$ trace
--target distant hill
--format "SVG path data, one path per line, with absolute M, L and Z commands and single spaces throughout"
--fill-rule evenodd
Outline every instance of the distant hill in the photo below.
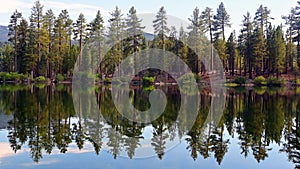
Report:
M 8 27 L 6 26 L 1 26 L 0 24 L 0 42 L 7 42 L 8 40 Z M 150 33 L 144 33 L 144 35 L 147 41 L 148 40 L 152 40 L 154 39 L 154 35 Z M 73 44 L 76 44 L 77 42 L 72 41 Z
M 0 24 L 0 42 L 4 42 L 8 41 L 8 27 L 6 26 L 1 26 Z
M 144 33 L 145 38 L 148 42 L 150 39 L 150 41 L 154 39 L 154 35 L 150 33 Z

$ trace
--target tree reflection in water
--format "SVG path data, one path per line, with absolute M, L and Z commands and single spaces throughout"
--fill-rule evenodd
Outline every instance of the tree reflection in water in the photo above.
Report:
M 165 154 L 167 141 L 183 140 L 187 143 L 187 149 L 193 159 L 214 157 L 218 164 L 221 164 L 227 152 L 231 137 L 237 137 L 241 155 L 247 157 L 252 154 L 258 163 L 265 160 L 272 149 L 271 142 L 280 145 L 280 151 L 288 154 L 288 159 L 294 163 L 296 168 L 300 168 L 300 99 L 294 90 L 268 89 L 261 88 L 247 89 L 242 88 L 228 89 L 226 96 L 226 106 L 221 121 L 217 124 L 210 123 L 204 126 L 205 119 L 213 117 L 208 117 L 210 106 L 213 97 L 207 89 L 200 92 L 200 109 L 195 123 L 189 132 L 185 126 L 192 120 L 187 116 L 182 116 L 185 123 L 176 124 L 176 120 L 180 101 L 180 94 L 177 87 L 163 87 L 162 90 L 166 92 L 168 103 L 164 113 L 157 119 L 149 124 L 140 124 L 129 121 L 118 113 L 111 98 L 111 92 L 109 88 L 101 87 L 92 90 L 97 98 L 99 112 L 93 112 L 88 109 L 76 114 L 74 110 L 70 86 L 63 85 L 40 87 L 1 85 L 0 90 L 0 110 L 8 115 L 12 115 L 13 119 L 8 124 L 8 136 L 11 148 L 15 153 L 25 146 L 29 147 L 32 159 L 37 162 L 42 158 L 44 153 L 51 154 L 55 148 L 66 154 L 71 143 L 75 143 L 78 149 L 82 149 L 85 144 L 91 144 L 94 148 L 95 153 L 99 154 L 105 144 L 115 159 L 124 151 L 130 159 L 135 157 L 137 148 L 141 147 L 141 142 L 144 138 L 143 131 L 147 125 L 152 127 L 152 136 L 149 142 L 159 159 L 163 159 Z M 149 91 L 137 88 L 130 91 L 131 100 L 135 107 L 141 110 L 147 110 L 150 106 L 148 100 Z M 85 108 L 89 106 L 89 100 L 81 101 Z

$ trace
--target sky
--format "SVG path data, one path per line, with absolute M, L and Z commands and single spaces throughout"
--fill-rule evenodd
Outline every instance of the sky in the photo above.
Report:
M 131 6 L 135 7 L 138 13 L 157 13 L 160 7 L 164 6 L 168 15 L 171 15 L 187 21 L 188 23 L 188 19 L 192 14 L 193 10 L 197 7 L 202 11 L 207 7 L 213 8 L 215 14 L 220 3 L 223 2 L 227 11 L 230 15 L 232 26 L 226 29 L 226 34 L 228 34 L 234 30 L 237 32 L 241 29 L 241 21 L 248 10 L 253 18 L 256 11 L 260 5 L 267 6 L 271 11 L 271 16 L 276 19 L 272 22 L 275 26 L 285 22 L 281 18 L 282 15 L 287 15 L 291 9 L 297 5 L 297 0 L 284 0 L 286 1 L 278 0 L 179 0 L 151 0 L 149 1 L 143 0 L 74 0 L 40 0 L 44 7 L 44 13 L 51 8 L 57 16 L 61 10 L 66 9 L 68 10 L 72 19 L 76 20 L 81 11 L 86 16 L 88 23 L 95 17 L 97 10 L 100 10 L 105 20 L 106 24 L 113 9 L 117 6 L 121 9 L 125 17 Z M 35 0 L 0 0 L 0 25 L 8 25 L 10 16 L 16 9 L 23 14 L 23 17 L 27 18 L 30 16 L 31 10 Z

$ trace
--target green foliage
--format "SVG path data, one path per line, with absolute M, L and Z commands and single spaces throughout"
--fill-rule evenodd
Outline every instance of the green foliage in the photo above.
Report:
M 231 75 L 233 76 L 234 74 L 235 64 L 236 52 L 235 32 L 234 32 L 232 33 L 231 33 L 226 44 L 227 53 L 229 62 L 229 66 L 230 74 Z
M 42 89 L 46 87 L 47 86 L 43 83 L 38 83 L 34 85 L 36 88 Z
M 259 76 L 254 79 L 254 84 L 258 86 L 266 85 L 267 84 L 266 80 L 263 76 Z
M 6 74 L 6 72 L 0 72 L 0 80 L 5 80 Z
M 35 78 L 35 82 L 40 83 L 45 83 L 47 80 L 44 76 L 40 76 Z
M 267 80 L 267 86 L 281 86 L 285 84 L 285 80 L 283 79 L 279 79 L 275 77 L 269 77 Z
M 7 76 L 7 80 L 9 80 L 22 81 L 26 79 L 26 76 L 22 74 L 14 73 L 16 72 L 10 72 L 12 73 L 8 73 Z
M 22 74 L 20 74 L 13 72 L 9 73 L 5 72 L 0 72 L 0 80 L 3 81 L 23 81 L 27 78 L 26 75 Z
M 246 83 L 246 78 L 241 76 L 237 76 L 233 81 L 233 83 L 235 83 L 241 85 Z
M 64 77 L 62 74 L 58 74 L 56 77 L 56 79 L 59 83 L 59 81 L 64 81 L 65 78 Z
M 143 84 L 153 84 L 155 82 L 155 78 L 153 77 L 143 77 Z
M 225 39 L 225 34 L 224 36 L 225 32 L 224 31 L 225 27 L 229 27 L 231 26 L 230 21 L 230 17 L 226 10 L 223 2 L 221 2 L 217 10 L 217 13 L 214 18 L 215 20 L 214 25 L 214 29 L 215 29 L 217 33 L 216 34 L 216 38 L 217 38 L 221 37 L 224 41 Z
M 225 86 L 228 87 L 235 87 L 240 86 L 236 83 L 226 83 Z
M 147 86 L 143 86 L 143 90 L 147 91 L 151 91 L 155 89 L 155 86 L 153 85 L 145 85 Z
M 187 74 L 186 74 L 182 76 L 178 79 L 178 83 L 183 84 L 188 84 L 193 82 L 194 81 L 198 82 L 202 80 L 202 78 L 198 75 L 191 73 Z
M 266 92 L 267 88 L 268 87 L 262 86 L 258 87 L 254 87 L 254 90 L 256 94 L 261 95 L 262 95 Z

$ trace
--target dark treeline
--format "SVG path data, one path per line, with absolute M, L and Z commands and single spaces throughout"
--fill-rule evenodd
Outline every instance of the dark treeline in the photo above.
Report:
M 80 151 L 86 144 L 93 145 L 95 153 L 99 154 L 103 148 L 107 147 L 114 158 L 120 156 L 121 152 L 125 152 L 130 158 L 134 157 L 136 149 L 140 147 L 143 136 L 143 130 L 147 125 L 153 127 L 153 136 L 151 140 L 151 145 L 160 159 L 164 158 L 167 141 L 177 138 L 187 143 L 187 149 L 193 159 L 214 157 L 217 163 L 221 164 L 228 151 L 232 136 L 239 141 L 241 155 L 245 157 L 253 156 L 259 162 L 265 160 L 275 144 L 280 147 L 280 152 L 285 152 L 290 160 L 299 168 L 299 149 L 300 101 L 296 91 L 282 91 L 270 88 L 256 88 L 252 90 L 238 89 L 229 89 L 226 93 L 226 107 L 220 122 L 215 125 L 211 123 L 203 125 L 209 116 L 210 105 L 215 96 L 211 95 L 209 91 L 203 91 L 200 96 L 201 100 L 198 115 L 191 130 L 186 128 L 193 119 L 187 115 L 182 117 L 182 123 L 178 123 L 176 113 L 179 109 L 180 94 L 175 87 L 163 87 L 162 91 L 168 91 L 167 97 L 169 101 L 164 113 L 157 119 L 148 124 L 137 124 L 131 122 L 120 114 L 115 107 L 111 97 L 111 91 L 107 88 L 97 88 L 96 93 L 100 111 L 92 111 L 92 98 L 84 100 L 81 104 L 87 108 L 84 112 L 75 113 L 73 105 L 70 87 L 61 85 L 42 88 L 24 86 L 20 89 L 16 86 L 7 86 L 0 86 L 0 110 L 13 117 L 8 126 L 9 133 L 8 137 L 12 149 L 16 152 L 28 145 L 33 160 L 37 162 L 42 158 L 45 153 L 51 154 L 57 149 L 62 153 L 67 153 L 71 144 L 76 144 Z M 149 103 L 145 101 L 150 92 L 140 89 L 130 89 L 130 97 L 137 108 L 142 109 L 149 107 Z M 228 133 L 230 137 L 226 137 L 224 133 Z M 90 92 L 96 92 L 92 88 Z
M 182 58 L 191 68 L 196 74 L 205 72 L 198 57 L 204 53 L 203 47 L 206 42 L 213 44 L 223 64 L 224 70 L 232 75 L 242 75 L 251 78 L 260 75 L 268 76 L 291 72 L 297 73 L 300 62 L 300 3 L 290 11 L 288 15 L 281 17 L 285 20 L 286 32 L 283 31 L 283 25 L 273 25 L 271 11 L 267 6 L 260 6 L 252 17 L 249 12 L 245 11 L 244 18 L 241 23 L 242 27 L 238 32 L 233 31 L 227 39 L 225 36 L 225 29 L 231 26 L 230 16 L 227 12 L 223 3 L 220 4 L 215 13 L 212 9 L 208 7 L 202 12 L 196 7 L 189 18 L 190 24 L 187 33 L 183 27 L 178 30 L 174 27 L 168 27 L 166 11 L 164 7 L 160 8 L 153 22 L 156 37 L 148 42 L 142 32 L 145 27 L 141 25 L 141 21 L 137 16 L 137 12 L 134 7 L 130 8 L 126 18 L 121 10 L 117 7 L 111 13 L 111 17 L 108 21 L 109 25 L 106 29 L 104 26 L 104 20 L 99 10 L 96 16 L 91 22 L 87 22 L 83 13 L 81 13 L 76 21 L 71 20 L 67 10 L 62 10 L 58 16 L 55 16 L 52 10 L 44 11 L 44 6 L 37 0 L 32 7 L 31 14 L 28 20 L 22 16 L 22 13 L 16 10 L 12 15 L 10 19 L 9 30 L 9 43 L 2 46 L 0 50 L 0 71 L 5 72 L 15 72 L 24 74 L 33 78 L 40 76 L 44 76 L 53 80 L 59 74 L 71 79 L 73 70 L 77 57 L 81 62 L 83 44 L 90 38 L 97 37 L 108 39 L 113 42 L 121 41 L 123 36 L 128 35 L 132 38 L 125 43 L 117 43 L 112 51 L 107 53 L 109 60 L 99 66 L 98 73 L 102 75 L 111 74 L 120 61 L 131 53 L 144 49 L 154 47 L 174 52 Z M 189 46 L 193 46 L 196 51 L 196 55 L 189 50 Z M 99 57 L 104 57 L 99 50 Z M 204 36 L 206 40 L 202 41 Z

